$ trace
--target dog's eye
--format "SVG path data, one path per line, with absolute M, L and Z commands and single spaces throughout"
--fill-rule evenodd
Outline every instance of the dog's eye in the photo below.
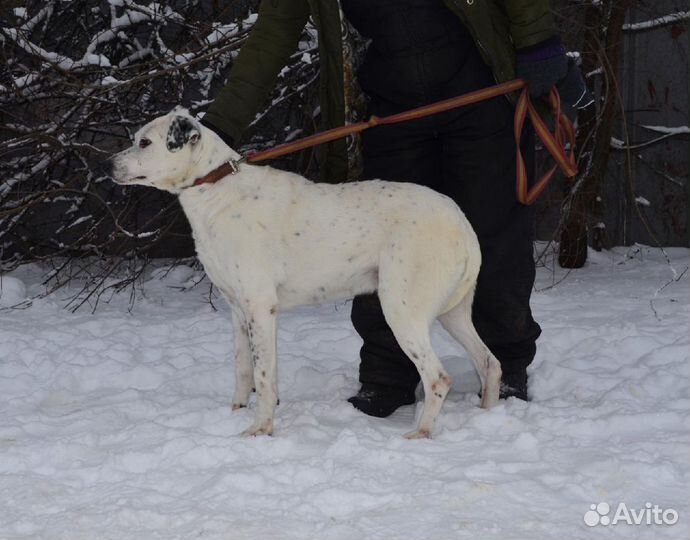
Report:
M 145 148 L 151 144 L 151 140 L 145 138 L 141 138 L 139 142 L 139 148 Z

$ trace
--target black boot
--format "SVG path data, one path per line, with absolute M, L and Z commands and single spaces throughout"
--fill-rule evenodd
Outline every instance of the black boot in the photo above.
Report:
M 407 389 L 400 387 L 391 386 L 372 383 L 363 383 L 358 393 L 347 400 L 356 408 L 369 416 L 384 418 L 390 415 L 401 406 L 415 403 L 416 399 L 415 394 L 415 389 Z
M 502 399 L 506 399 L 510 397 L 515 397 L 524 401 L 529 401 L 527 389 L 528 377 L 526 371 L 518 371 L 516 372 L 504 372 L 502 376 L 499 398 Z

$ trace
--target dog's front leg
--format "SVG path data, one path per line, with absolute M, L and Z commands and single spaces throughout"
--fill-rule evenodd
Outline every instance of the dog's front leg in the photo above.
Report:
M 253 368 L 254 368 L 251 355 L 250 344 L 246 322 L 242 313 L 239 309 L 233 306 L 232 311 L 232 321 L 234 333 L 235 367 L 235 388 L 232 403 L 232 410 L 236 410 L 247 406 L 248 401 L 254 385 Z
M 257 413 L 253 425 L 242 433 L 242 436 L 271 435 L 273 430 L 273 419 L 277 398 L 276 332 L 276 302 L 257 302 L 253 300 L 245 304 L 244 314 L 249 342 L 250 354 L 254 367 L 254 379 L 257 396 Z

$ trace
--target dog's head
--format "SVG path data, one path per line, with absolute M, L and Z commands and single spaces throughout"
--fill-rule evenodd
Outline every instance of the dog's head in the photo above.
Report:
M 174 193 L 178 193 L 194 181 L 195 166 L 199 161 L 199 154 L 202 144 L 201 140 L 203 129 L 199 122 L 191 116 L 186 109 L 179 107 L 169 113 L 150 122 L 137 131 L 131 147 L 114 155 L 111 159 L 112 169 L 112 176 L 115 182 L 121 185 L 140 185 L 149 186 Z

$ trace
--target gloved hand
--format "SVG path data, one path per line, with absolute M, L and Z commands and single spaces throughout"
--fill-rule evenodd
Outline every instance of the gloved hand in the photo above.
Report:
M 573 58 L 568 57 L 559 36 L 555 36 L 527 48 L 519 49 L 516 53 L 516 69 L 517 75 L 528 83 L 531 96 L 535 98 L 546 95 L 552 87 L 556 86 L 561 97 L 563 111 L 572 119 L 576 116 L 576 110 L 590 105 L 593 101 L 593 97 L 587 88 L 579 68 Z
M 516 69 L 517 75 L 528 83 L 531 97 L 536 98 L 546 95 L 554 85 L 565 77 L 568 72 L 568 60 L 565 49 L 558 35 L 553 37 L 526 48 L 518 49 L 516 53 Z

